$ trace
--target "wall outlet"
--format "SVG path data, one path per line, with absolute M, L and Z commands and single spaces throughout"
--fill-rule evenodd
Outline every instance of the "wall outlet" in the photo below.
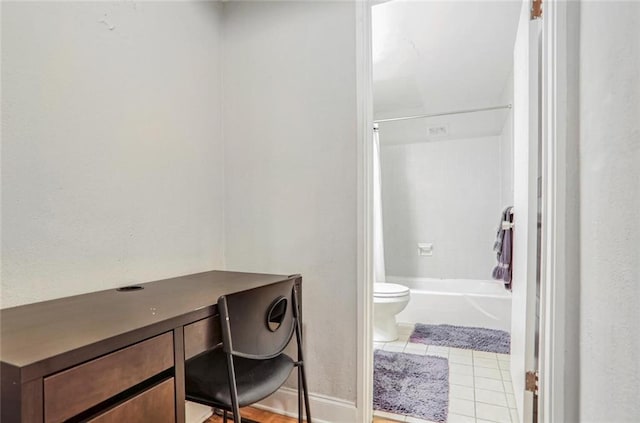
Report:
M 418 243 L 418 254 L 421 256 L 432 256 L 433 254 L 433 244 L 431 243 Z

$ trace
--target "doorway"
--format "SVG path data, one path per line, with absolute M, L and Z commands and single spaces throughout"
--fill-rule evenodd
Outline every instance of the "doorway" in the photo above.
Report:
M 529 92 L 538 90 L 540 86 L 531 86 L 528 79 L 530 74 L 529 69 L 530 51 L 528 48 L 530 43 L 532 43 L 535 36 L 539 40 L 540 35 L 540 25 L 537 30 L 534 28 L 532 29 L 529 23 L 529 11 L 527 3 L 524 2 L 517 5 L 515 16 L 515 22 L 514 26 L 516 26 L 520 44 L 523 46 L 526 44 L 526 48 L 520 52 L 521 55 L 525 53 L 526 57 L 518 57 L 516 52 L 512 57 L 512 66 L 511 71 L 513 72 L 511 76 L 514 85 L 513 92 L 512 102 L 507 101 L 503 104 L 500 102 L 496 102 L 490 105 L 474 107 L 469 107 L 465 108 L 464 105 L 456 107 L 450 106 L 448 109 L 444 107 L 440 107 L 436 111 L 437 105 L 433 106 L 434 103 L 429 103 L 430 108 L 425 107 L 425 104 L 415 99 L 415 90 L 411 89 L 412 82 L 410 82 L 408 77 L 405 77 L 403 82 L 400 86 L 405 88 L 400 88 L 399 90 L 402 95 L 392 96 L 395 89 L 392 83 L 382 84 L 377 83 L 378 87 L 376 89 L 375 65 L 376 59 L 375 55 L 377 50 L 373 50 L 373 56 L 369 65 L 373 70 L 374 74 L 372 79 L 373 91 L 373 97 L 369 99 L 371 104 L 376 104 L 376 91 L 381 92 L 388 97 L 395 98 L 401 98 L 406 101 L 399 102 L 400 105 L 404 106 L 408 103 L 413 109 L 397 111 L 394 112 L 391 108 L 384 109 L 384 107 L 378 107 L 378 110 L 369 111 L 365 109 L 362 114 L 364 116 L 370 115 L 367 118 L 369 124 L 376 120 L 393 119 L 397 117 L 411 117 L 428 115 L 422 121 L 423 127 L 418 130 L 419 135 L 412 135 L 415 131 L 415 126 L 420 126 L 416 123 L 413 129 L 403 128 L 405 129 L 398 129 L 396 135 L 391 135 L 387 134 L 388 139 L 395 139 L 397 140 L 404 137 L 409 141 L 403 144 L 411 144 L 413 149 L 416 148 L 415 144 L 440 142 L 443 146 L 447 141 L 452 142 L 451 140 L 455 140 L 456 135 L 456 131 L 460 131 L 464 133 L 464 131 L 459 129 L 461 125 L 454 125 L 459 122 L 440 124 L 433 124 L 433 120 L 429 123 L 429 119 L 437 118 L 441 121 L 444 116 L 453 116 L 457 114 L 457 112 L 464 112 L 460 115 L 468 114 L 469 116 L 464 117 L 469 117 L 473 114 L 478 113 L 476 117 L 477 119 L 486 123 L 492 119 L 486 118 L 484 119 L 480 118 L 480 114 L 488 111 L 479 110 L 477 109 L 489 108 L 495 106 L 507 106 L 510 104 L 514 105 L 512 118 L 512 122 L 515 128 L 514 133 L 514 140 L 518 138 L 525 141 L 518 148 L 515 141 L 513 145 L 513 151 L 510 152 L 514 161 L 514 196 L 513 199 L 514 203 L 518 203 L 519 200 L 521 205 L 518 209 L 523 210 L 523 204 L 527 211 L 523 213 L 519 216 L 517 210 L 514 218 L 515 230 L 520 236 L 519 241 L 522 242 L 523 240 L 527 243 L 524 254 L 520 251 L 521 254 L 519 270 L 520 273 L 514 276 L 514 279 L 518 278 L 522 281 L 519 287 L 524 291 L 513 295 L 521 302 L 520 304 L 525 304 L 524 310 L 520 316 L 511 315 L 512 318 L 520 319 L 519 323 L 521 326 L 522 332 L 518 338 L 517 336 L 517 341 L 521 344 L 519 347 L 519 356 L 515 360 L 511 356 L 508 361 L 509 363 L 508 367 L 509 373 L 515 368 L 519 374 L 516 381 L 516 378 L 512 378 L 511 382 L 518 386 L 513 392 L 512 397 L 507 397 L 508 392 L 506 390 L 510 388 L 504 388 L 503 394 L 506 404 L 506 408 L 510 411 L 507 418 L 503 413 L 503 417 L 496 417 L 493 421 L 501 421 L 503 418 L 516 421 L 531 421 L 525 414 L 533 411 L 531 406 L 527 411 L 525 405 L 526 395 L 524 389 L 524 370 L 520 376 L 520 368 L 524 369 L 525 368 L 529 369 L 532 364 L 530 359 L 526 358 L 524 351 L 531 351 L 531 356 L 533 356 L 533 339 L 528 336 L 533 329 L 535 321 L 530 318 L 531 314 L 535 315 L 536 306 L 535 305 L 535 299 L 533 301 L 533 306 L 531 306 L 532 301 L 532 297 L 528 296 L 528 292 L 531 288 L 530 281 L 533 280 L 533 287 L 535 289 L 535 279 L 536 272 L 540 273 L 538 270 L 538 264 L 540 261 L 536 254 L 538 250 L 537 245 L 538 240 L 537 236 L 538 210 L 538 199 L 537 195 L 538 179 L 537 175 L 538 169 L 538 162 L 537 158 L 540 132 L 532 132 L 533 128 L 537 128 L 537 124 L 530 124 L 533 120 L 531 113 L 533 109 L 529 102 L 538 101 L 538 99 L 532 99 Z M 438 244 L 427 242 L 413 242 L 417 245 L 411 245 L 411 247 L 419 258 L 425 257 L 432 257 L 438 250 Z M 373 260 L 373 253 L 375 249 L 370 244 L 362 251 L 368 251 L 370 259 L 369 264 L 369 270 L 366 269 L 366 264 L 363 272 L 363 276 L 366 275 L 369 283 L 372 283 L 375 278 L 375 274 L 374 270 L 375 260 Z M 362 165 L 363 171 L 371 172 L 373 167 L 372 163 L 368 162 L 372 156 L 373 147 L 370 150 L 366 143 L 363 147 L 364 156 L 367 158 Z M 371 234 L 375 231 L 373 223 L 374 221 L 373 214 L 370 210 L 365 213 L 366 217 L 364 220 L 370 222 L 364 225 L 368 233 L 369 240 L 371 243 Z M 366 393 L 369 392 L 370 397 L 373 398 L 373 389 L 360 385 L 359 388 L 360 392 Z M 522 184 L 520 196 L 515 193 L 519 190 L 515 186 L 519 182 L 516 182 L 516 178 L 521 177 L 526 176 L 526 179 L 521 180 L 520 183 Z M 484 414 L 478 415 L 477 410 L 477 404 L 474 404 L 473 416 L 468 416 L 466 417 L 475 418 L 483 418 Z M 370 181 L 361 185 L 368 190 L 372 190 L 369 193 L 373 192 L 374 184 Z M 407 345 L 409 344 L 414 344 L 410 342 L 404 342 L 403 351 L 407 348 L 416 350 L 421 349 L 413 345 Z M 374 304 L 370 303 L 368 305 L 368 314 L 364 314 L 370 318 L 371 318 L 373 314 Z M 406 332 L 412 331 L 414 327 L 405 328 L 403 333 L 402 325 L 399 332 L 406 336 L 410 335 Z M 394 2 L 390 2 L 375 6 L 374 11 L 376 7 L 382 7 L 391 8 Z M 362 358 L 363 363 L 368 361 L 369 368 L 373 368 L 373 359 L 366 358 Z M 414 41 L 413 45 L 408 50 L 412 50 L 419 55 L 418 46 Z M 499 360 L 496 356 L 497 365 L 499 373 L 502 369 L 500 366 L 500 361 L 505 362 L 504 357 L 499 357 L 504 360 Z M 475 397 L 476 395 L 476 387 L 478 391 L 483 390 L 482 386 L 477 387 L 472 385 L 472 390 Z M 361 351 L 367 354 L 374 348 L 367 349 L 365 344 Z M 367 142 L 372 142 L 373 134 L 370 136 L 366 135 L 362 138 L 367 139 Z M 408 156 L 415 160 L 418 155 L 416 154 L 405 154 L 405 158 Z M 515 166 L 520 165 L 520 174 L 516 175 Z M 507 374 L 501 379 L 504 387 L 505 378 L 509 378 L 511 374 Z M 488 399 L 485 404 L 499 406 L 496 404 L 491 404 L 492 399 Z M 440 56 L 436 53 L 432 53 L 432 57 L 445 57 L 442 55 Z M 368 291 L 369 294 L 373 295 L 373 290 L 369 286 Z M 383 130 L 381 121 L 379 124 L 381 135 Z M 380 116 L 381 110 L 387 113 L 387 115 Z M 391 267 L 396 266 L 393 262 L 394 258 L 391 258 Z M 487 394 L 482 392 L 478 392 L 478 397 Z M 460 13 L 452 15 L 457 17 L 459 22 Z M 399 314 L 399 318 L 406 318 L 406 315 Z M 405 159 L 404 163 L 405 165 L 404 169 L 405 171 L 408 163 Z M 366 298 L 362 300 L 363 304 L 369 302 Z M 383 146 L 381 150 L 385 150 L 384 143 L 386 141 L 381 141 Z M 523 63 L 526 68 L 526 72 L 522 71 Z M 400 151 L 403 147 L 392 147 Z M 410 25 L 400 25 L 406 28 L 410 28 Z M 511 52 L 514 52 L 513 48 L 516 44 L 515 39 Z M 418 268 L 420 264 L 414 265 L 413 269 Z M 515 409 L 518 417 L 513 417 Z M 475 38 L 474 43 L 478 44 L 479 40 Z M 453 101 L 450 97 L 444 100 L 447 101 Z M 495 233 L 495 227 L 496 221 L 492 225 Z M 514 243 L 518 242 L 516 237 L 514 235 Z M 398 348 L 401 346 L 396 344 L 396 346 L 390 349 Z M 487 372 L 487 373 L 493 373 L 494 378 L 498 374 L 491 372 Z M 374 44 L 376 36 L 374 32 L 373 36 Z M 381 173 L 383 174 L 382 178 L 384 179 L 384 167 Z M 369 194 L 368 199 L 373 198 L 373 195 Z M 364 15 L 371 12 L 371 10 L 364 12 Z M 426 350 L 427 352 L 431 346 L 427 345 Z M 510 323 L 513 330 L 514 321 Z M 534 140 L 534 143 L 529 143 L 528 140 Z M 398 190 L 394 190 L 394 194 L 398 194 Z M 487 408 L 483 404 L 479 408 Z M 415 102 L 411 103 L 412 95 Z M 468 396 L 471 391 L 467 390 L 466 392 Z M 363 133 L 367 129 L 363 127 L 362 129 Z M 397 171 L 391 171 L 391 174 L 395 172 L 397 177 Z M 396 279 L 396 282 L 402 282 L 402 280 Z M 399 125 L 400 121 L 393 121 Z M 397 203 L 396 201 L 396 206 L 403 208 Z M 363 43 L 366 49 L 366 40 Z M 533 270 L 533 279 L 530 276 Z M 367 336 L 362 336 L 361 339 L 367 338 Z M 481 72 L 477 71 L 476 73 L 478 76 Z M 515 131 L 520 131 L 519 136 Z M 447 90 L 443 88 L 443 92 L 447 92 Z M 472 414 L 468 410 L 466 414 Z M 521 65 L 516 64 L 519 60 Z M 452 99 L 457 96 L 451 95 Z M 445 59 L 440 59 L 441 63 Z M 373 348 L 373 343 L 371 340 L 371 345 Z M 496 402 L 502 400 L 492 400 Z M 415 418 L 417 417 L 409 417 L 409 419 Z M 371 206 L 367 205 L 364 209 Z M 517 399 L 518 395 L 522 398 Z M 393 26 L 397 28 L 398 24 Z M 540 46 L 539 42 L 538 40 L 537 45 Z M 414 122 L 418 121 L 420 119 L 416 119 Z M 473 136 L 469 136 L 469 138 L 474 138 Z M 367 291 L 365 288 L 361 291 Z M 370 325 L 368 322 L 365 326 Z M 367 395 L 362 396 L 364 399 Z M 401 61 L 397 61 L 397 63 L 401 63 Z M 522 120 L 526 118 L 526 122 Z M 504 120 L 503 122 L 503 130 L 504 128 Z M 384 138 L 383 134 L 380 138 Z M 390 220 L 394 220 L 393 216 Z M 435 280 L 439 278 L 431 278 Z M 483 373 L 482 369 L 479 373 Z M 450 413 L 454 415 L 458 413 Z M 386 162 L 389 163 L 389 158 Z M 402 343 L 402 340 L 397 342 Z M 486 3 L 484 7 L 486 10 Z M 463 113 L 468 111 L 470 113 Z M 439 135 L 441 138 L 437 139 Z M 399 144 L 403 143 L 401 140 Z M 384 151 L 382 155 L 384 158 Z M 384 187 L 384 180 L 382 184 Z M 447 74 L 450 75 L 451 71 Z M 424 3 L 423 6 L 427 6 Z M 526 36 L 522 35 L 526 33 Z M 540 57 L 538 54 L 538 60 Z M 492 135 L 486 135 L 490 137 Z M 363 260 L 364 263 L 367 260 Z M 396 274 L 391 276 L 397 276 Z M 438 279 L 444 279 L 443 277 Z M 515 301 L 515 297 L 514 299 L 511 301 Z M 373 380 L 371 380 L 371 381 L 373 385 Z M 459 416 L 465 416 L 463 414 Z M 471 352 L 473 358 L 473 351 L 472 353 Z M 448 114 L 454 112 L 450 115 Z M 535 298 L 535 293 L 533 297 Z M 524 298 L 524 303 L 522 302 Z M 449 350 L 450 355 L 451 350 Z M 396 234 L 391 235 L 395 236 Z M 375 15 L 375 11 L 373 13 Z M 384 78 L 382 78 L 383 82 Z M 533 195 L 533 197 L 529 196 Z M 523 276 L 523 272 L 525 272 Z M 475 376 L 474 381 L 475 383 Z

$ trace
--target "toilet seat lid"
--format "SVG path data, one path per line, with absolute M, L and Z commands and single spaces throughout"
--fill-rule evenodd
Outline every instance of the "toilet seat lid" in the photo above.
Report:
M 403 296 L 409 294 L 410 290 L 408 287 L 399 284 L 389 283 L 374 283 L 374 296 L 379 297 L 394 297 Z

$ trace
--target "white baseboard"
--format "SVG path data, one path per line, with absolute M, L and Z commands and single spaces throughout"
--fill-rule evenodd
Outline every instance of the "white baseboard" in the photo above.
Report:
M 309 399 L 312 418 L 314 422 L 321 423 L 353 423 L 357 421 L 357 410 L 354 403 L 331 397 L 325 396 L 318 394 L 310 394 Z M 297 417 L 297 390 L 284 387 L 269 397 L 254 406 L 258 408 L 292 417 Z
M 310 394 L 309 399 L 312 417 L 314 422 L 319 423 L 353 423 L 357 421 L 357 411 L 354 404 L 343 400 L 317 394 Z M 253 405 L 254 407 L 290 417 L 297 417 L 297 390 L 284 387 L 269 397 L 259 403 Z M 212 408 L 187 401 L 186 406 L 186 423 L 201 423 L 208 419 L 212 414 Z

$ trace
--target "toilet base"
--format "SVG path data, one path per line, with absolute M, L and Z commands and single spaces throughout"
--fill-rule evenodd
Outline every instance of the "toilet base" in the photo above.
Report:
M 389 342 L 394 341 L 398 339 L 398 332 L 396 320 L 394 315 L 388 315 L 384 316 L 374 316 L 373 338 L 374 342 Z

